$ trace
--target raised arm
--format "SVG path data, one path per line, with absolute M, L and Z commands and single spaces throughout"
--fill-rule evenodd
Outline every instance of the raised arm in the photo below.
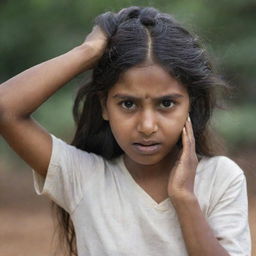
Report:
M 62 55 L 35 66 L 21 73 L 0 85 L 0 133 L 7 142 L 13 149 L 18 154 L 34 169 L 43 176 L 45 177 L 50 159 L 52 145 L 50 136 L 46 130 L 39 125 L 36 121 L 31 118 L 31 114 L 44 102 L 59 89 L 74 77 L 80 73 L 93 67 L 103 53 L 107 43 L 107 38 L 104 32 L 96 25 L 93 30 L 87 37 L 84 43 L 68 52 Z

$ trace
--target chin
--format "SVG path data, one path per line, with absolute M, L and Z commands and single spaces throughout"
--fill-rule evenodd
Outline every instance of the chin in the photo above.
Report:
M 138 155 L 134 156 L 128 155 L 126 156 L 130 159 L 129 160 L 137 164 L 146 166 L 150 166 L 155 165 L 161 162 L 167 156 L 162 156 L 162 157 L 158 155 Z

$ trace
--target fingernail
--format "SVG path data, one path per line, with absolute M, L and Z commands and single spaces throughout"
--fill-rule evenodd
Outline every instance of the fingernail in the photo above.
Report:
M 191 122 L 190 116 L 188 116 L 188 121 Z

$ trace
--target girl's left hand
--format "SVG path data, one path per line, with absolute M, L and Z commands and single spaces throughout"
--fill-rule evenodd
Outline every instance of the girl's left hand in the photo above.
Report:
M 198 160 L 195 149 L 195 139 L 193 133 L 192 124 L 190 118 L 188 118 L 183 129 L 182 136 L 182 141 L 183 147 L 181 151 L 181 155 L 176 162 L 170 173 L 168 187 L 168 194 L 172 201 L 194 197 L 194 182 L 196 173 L 196 169 L 198 164 Z

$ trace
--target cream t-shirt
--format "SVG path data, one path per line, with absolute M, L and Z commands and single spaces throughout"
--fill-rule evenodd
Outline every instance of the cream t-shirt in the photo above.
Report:
M 104 159 L 100 156 L 77 149 L 52 135 L 53 148 L 47 175 L 45 179 L 33 170 L 34 183 L 37 194 L 47 196 L 70 213 L 75 229 L 77 240 L 78 256 L 136 256 L 140 255 L 147 256 L 183 256 L 188 255 L 185 246 L 176 212 L 169 198 L 158 204 L 137 184 L 125 167 L 122 156 L 110 161 Z M 246 182 L 243 172 L 232 160 L 222 157 L 203 158 L 198 164 L 195 182 L 195 193 L 199 201 L 202 212 L 213 230 L 221 245 L 233 256 L 250 256 L 251 245 L 248 218 Z

